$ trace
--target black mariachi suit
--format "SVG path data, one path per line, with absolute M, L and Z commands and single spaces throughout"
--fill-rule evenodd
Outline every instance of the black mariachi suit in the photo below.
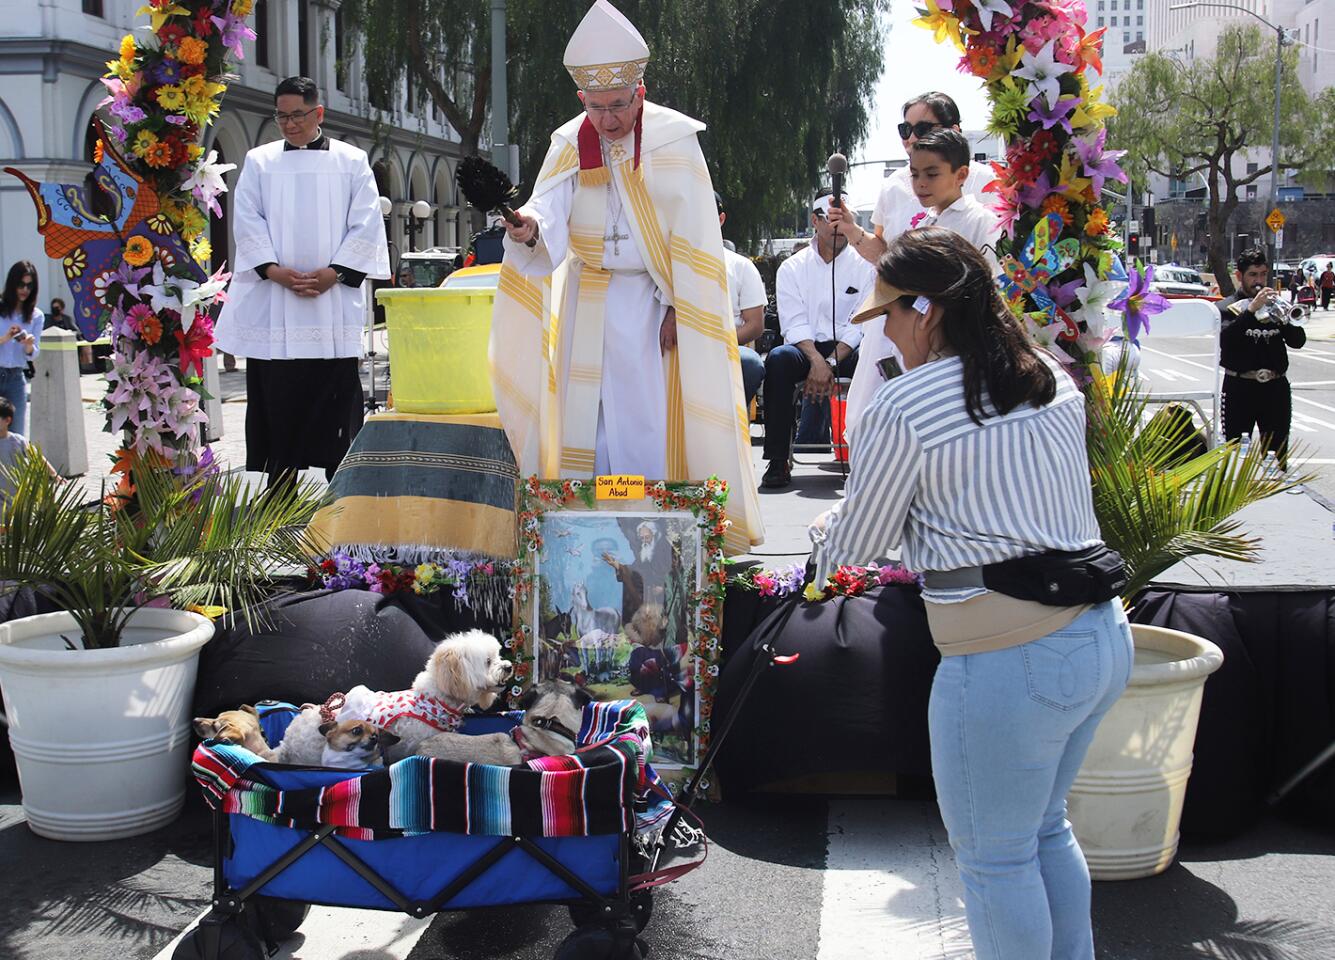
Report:
M 1290 385 L 1286 375 L 1288 366 L 1287 347 L 1302 348 L 1307 336 L 1302 328 L 1293 325 L 1262 322 L 1245 306 L 1237 312 L 1230 308 L 1235 304 L 1249 304 L 1251 299 L 1240 292 L 1216 305 L 1221 315 L 1220 362 L 1225 371 L 1222 392 L 1224 434 L 1227 439 L 1234 440 L 1250 434 L 1254 427 L 1267 439 L 1267 449 L 1275 451 L 1280 465 L 1285 467 L 1292 410 Z M 1277 375 L 1265 382 L 1233 375 L 1265 370 Z

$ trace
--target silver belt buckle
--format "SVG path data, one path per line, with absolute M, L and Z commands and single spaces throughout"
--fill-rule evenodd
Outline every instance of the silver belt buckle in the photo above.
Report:
M 1262 369 L 1257 371 L 1256 370 L 1255 378 L 1258 383 L 1266 383 L 1277 377 L 1273 371 L 1266 369 Z

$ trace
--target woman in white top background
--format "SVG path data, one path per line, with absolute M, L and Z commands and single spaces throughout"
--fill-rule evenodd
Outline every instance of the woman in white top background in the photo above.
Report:
M 26 436 L 27 384 L 25 373 L 28 362 L 37 355 L 45 315 L 38 307 L 38 275 L 33 263 L 19 260 L 9 268 L 0 301 L 0 395 L 10 400 L 15 407 L 15 415 L 10 428 L 11 432 Z
M 933 640 L 942 655 L 928 703 L 932 764 L 939 805 L 964 885 L 967 918 L 978 960 L 1094 960 L 1088 868 L 1066 817 L 1066 796 L 1101 719 L 1126 686 L 1132 663 L 1132 637 L 1116 591 L 1125 583 L 1119 558 L 1104 546 L 1094 513 L 1085 445 L 1085 398 L 1055 359 L 1034 346 L 1001 300 L 982 254 L 954 231 L 929 226 L 894 238 L 879 263 L 876 293 L 854 322 L 876 321 L 899 349 L 907 372 L 880 385 L 853 437 L 846 499 L 815 531 L 818 584 L 840 565 L 868 563 L 902 547 L 903 563 L 925 575 L 924 599 Z

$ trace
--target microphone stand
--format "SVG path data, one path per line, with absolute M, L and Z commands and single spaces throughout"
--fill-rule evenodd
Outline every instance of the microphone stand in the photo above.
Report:
M 839 233 L 837 229 L 832 232 L 831 245 L 831 312 L 833 371 L 833 390 L 829 399 L 829 408 L 831 416 L 831 448 L 840 466 L 841 480 L 846 484 L 849 463 L 847 458 L 842 460 L 838 458 L 835 439 L 835 405 L 840 386 L 840 361 L 837 349 L 839 342 L 837 338 L 837 304 L 836 273 L 837 259 L 839 254 L 838 241 Z M 840 197 L 837 186 L 836 191 L 831 198 L 831 205 L 837 205 L 847 213 L 846 207 L 839 201 Z M 836 175 L 835 179 L 836 185 L 840 178 Z

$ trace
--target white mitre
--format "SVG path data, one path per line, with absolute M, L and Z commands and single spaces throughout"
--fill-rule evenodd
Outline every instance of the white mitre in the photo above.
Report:
M 564 53 L 563 63 L 580 90 L 593 92 L 639 86 L 650 54 L 646 43 L 634 25 L 607 0 L 596 0 L 573 34 Z

